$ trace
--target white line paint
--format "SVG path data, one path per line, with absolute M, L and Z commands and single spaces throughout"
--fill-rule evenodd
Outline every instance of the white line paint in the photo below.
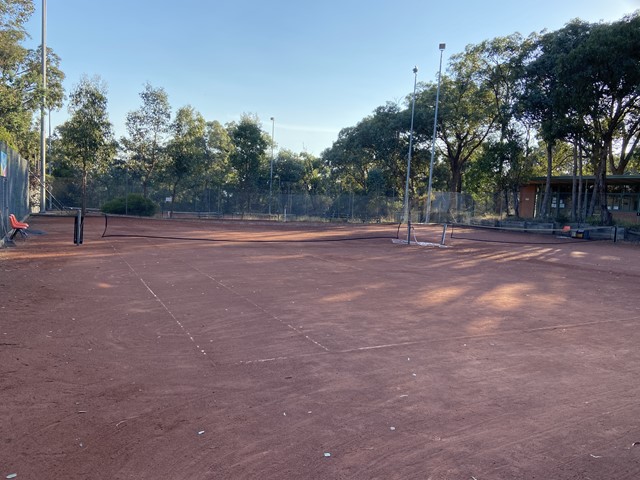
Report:
M 330 350 L 325 346 L 304 333 L 296 327 L 283 321 L 276 315 L 268 311 L 263 307 L 255 302 L 251 299 L 237 292 L 233 288 L 196 267 L 197 266 L 189 265 L 195 270 L 216 283 L 234 295 L 242 299 L 265 314 L 303 337 L 323 350 L 327 352 Z
M 128 267 L 132 271 L 153 297 L 163 308 L 167 313 L 175 322 L 195 346 L 199 353 L 206 357 L 207 355 L 206 351 L 199 346 L 192 335 L 162 300 L 145 281 L 140 275 L 126 259 L 116 251 L 122 260 Z M 213 364 L 212 360 L 208 358 L 209 361 Z

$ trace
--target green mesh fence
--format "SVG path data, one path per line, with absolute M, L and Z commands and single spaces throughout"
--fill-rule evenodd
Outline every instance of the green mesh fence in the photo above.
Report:
M 17 153 L 7 146 L 4 142 L 0 141 L 0 230 L 0 238 L 4 238 L 11 229 L 9 222 L 9 214 L 14 214 L 19 221 L 29 214 L 29 187 L 28 162 L 20 157 Z

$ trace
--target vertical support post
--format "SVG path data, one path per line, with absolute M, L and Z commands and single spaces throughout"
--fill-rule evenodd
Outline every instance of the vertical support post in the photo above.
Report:
M 432 143 L 429 173 L 428 189 L 427 194 L 427 202 L 425 218 L 425 223 L 430 223 L 431 202 L 432 185 L 434 161 L 435 151 L 435 147 L 437 128 L 438 109 L 441 79 L 442 61 L 443 52 L 446 47 L 445 43 L 439 44 L 440 54 L 440 58 L 438 78 L 436 98 Z
M 444 246 L 445 245 L 447 228 L 447 224 L 445 223 L 443 226 L 443 230 L 440 245 Z
M 275 120 L 274 116 L 269 118 L 272 122 L 272 134 L 271 138 L 272 142 L 271 147 L 271 156 L 270 169 L 269 192 L 269 201 L 268 212 L 270 217 L 272 212 L 271 207 L 272 209 L 272 187 L 273 175 L 274 153 L 274 142 Z
M 45 122 L 46 114 L 47 66 L 46 28 L 46 0 L 42 0 L 42 32 L 41 55 L 42 84 L 41 125 L 40 139 L 41 161 L 40 201 L 40 213 L 46 212 L 46 143 Z
M 74 245 L 81 245 L 83 242 L 83 220 L 82 213 L 81 209 L 78 209 L 76 216 L 74 220 Z
M 407 224 L 407 245 L 410 245 L 411 241 L 410 237 L 411 231 L 409 188 L 411 164 L 412 153 L 413 135 L 416 90 L 417 80 L 417 75 L 418 69 L 415 65 L 413 69 L 414 77 L 414 84 L 412 104 L 411 119 L 410 133 L 408 154 L 407 167 L 407 172 L 405 188 L 404 211 L 404 217 Z

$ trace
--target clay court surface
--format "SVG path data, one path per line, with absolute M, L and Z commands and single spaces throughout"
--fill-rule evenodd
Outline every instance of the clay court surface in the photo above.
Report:
M 160 221 L 110 224 L 110 233 L 141 233 L 147 237 L 103 237 L 104 219 L 86 218 L 83 246 L 73 245 L 73 218 L 30 217 L 31 228 L 43 232 L 0 252 L 0 478 L 26 479 L 479 479 L 640 479 L 640 415 L 640 247 L 610 242 L 559 240 L 549 234 L 539 243 L 490 243 L 447 238 L 447 248 L 394 245 L 395 226 L 314 225 Z M 418 240 L 439 240 L 440 227 L 417 226 Z M 334 240 L 358 237 L 350 241 L 296 242 L 290 240 Z

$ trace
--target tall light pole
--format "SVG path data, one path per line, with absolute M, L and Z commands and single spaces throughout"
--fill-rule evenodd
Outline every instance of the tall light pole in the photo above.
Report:
M 46 107 L 47 72 L 47 58 L 46 35 L 46 0 L 42 0 L 42 33 L 41 56 L 42 84 L 41 126 L 40 139 L 41 161 L 40 203 L 40 213 L 46 212 L 46 138 L 45 129 Z
M 51 151 L 51 135 L 52 131 L 51 124 L 51 110 L 49 107 L 48 114 L 48 129 L 47 146 L 47 150 Z M 53 199 L 52 190 L 50 187 L 49 192 L 49 210 L 53 210 Z M 52 171 L 52 167 L 51 162 L 48 162 L 48 172 L 51 177 Z
M 430 222 L 432 184 L 435 151 L 435 147 L 437 127 L 438 111 L 441 77 L 443 52 L 446 47 L 445 43 L 439 43 L 440 57 L 438 78 L 436 100 L 435 107 L 434 122 L 431 153 L 429 172 L 426 212 L 425 219 L 425 224 Z
M 414 118 L 417 77 L 418 69 L 416 65 L 413 69 L 414 77 L 414 83 L 412 104 L 410 134 L 407 167 L 407 172 L 405 189 L 404 208 L 404 218 L 407 223 L 407 244 L 410 245 L 411 223 L 410 219 L 409 196 L 409 191 L 410 173 L 412 153 L 413 133 Z
M 274 116 L 269 118 L 272 122 L 272 136 L 271 155 L 270 170 L 269 193 L 269 203 L 268 212 L 271 216 L 272 198 L 272 187 L 273 175 L 274 153 L 274 146 L 275 146 L 274 142 L 275 120 Z

